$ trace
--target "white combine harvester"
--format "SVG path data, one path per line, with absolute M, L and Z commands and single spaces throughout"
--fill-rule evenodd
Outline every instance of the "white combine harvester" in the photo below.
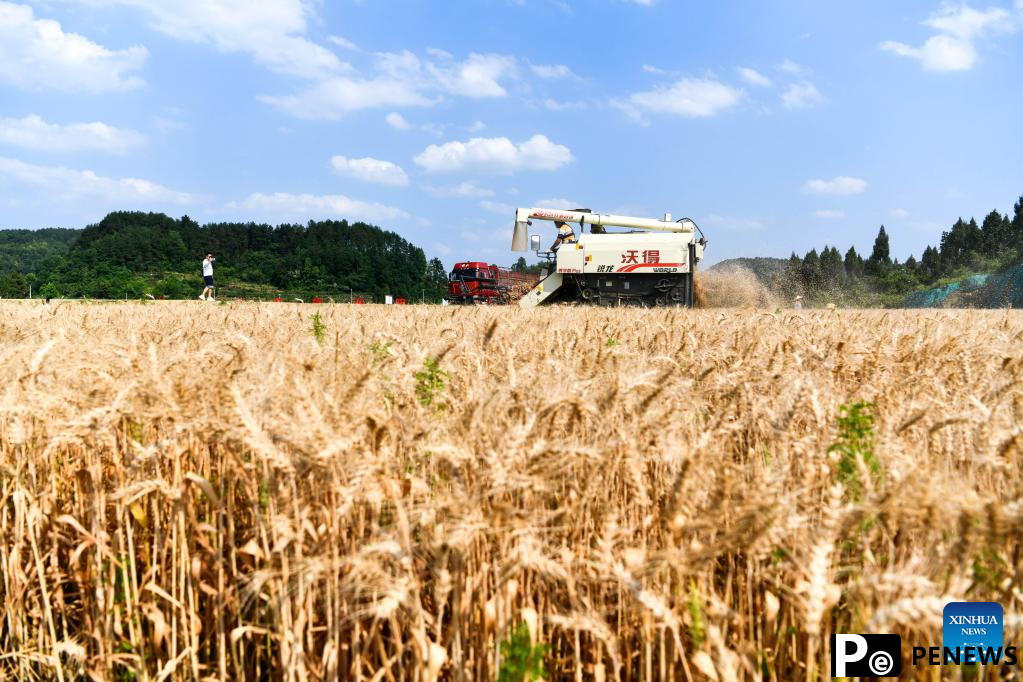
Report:
M 557 301 L 571 301 L 610 306 L 693 306 L 696 265 L 702 258 L 707 239 L 695 237 L 699 227 L 690 218 L 675 220 L 667 213 L 662 220 L 592 213 L 588 209 L 556 210 L 536 208 L 517 208 L 512 251 L 534 250 L 538 257 L 553 261 L 546 277 L 518 302 L 526 308 Z M 540 251 L 540 236 L 527 234 L 533 220 L 565 222 L 574 228 L 578 242 L 561 244 L 556 253 Z M 633 228 L 626 232 L 607 232 L 606 227 Z

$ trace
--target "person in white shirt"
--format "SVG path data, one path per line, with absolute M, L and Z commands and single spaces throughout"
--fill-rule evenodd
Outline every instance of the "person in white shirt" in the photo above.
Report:
M 212 253 L 208 253 L 202 263 L 202 271 L 205 287 L 203 291 L 198 298 L 200 300 L 214 300 L 214 296 L 213 292 L 215 285 L 213 274 L 213 263 L 215 259 Z

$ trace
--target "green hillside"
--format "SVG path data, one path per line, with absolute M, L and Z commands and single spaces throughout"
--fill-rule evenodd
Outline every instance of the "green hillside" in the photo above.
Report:
M 29 284 L 42 295 L 58 297 L 137 298 L 147 294 L 170 298 L 193 298 L 201 288 L 200 263 L 207 251 L 216 254 L 216 276 L 221 295 L 271 298 L 277 295 L 292 297 L 364 295 L 380 301 L 385 294 L 414 299 L 438 300 L 446 291 L 446 269 L 438 259 L 427 260 L 424 250 L 392 232 L 360 222 L 324 221 L 274 226 L 256 223 L 214 223 L 201 226 L 187 216 L 177 219 L 159 213 L 117 212 L 82 230 L 0 231 L 0 297 L 25 297 Z
M 805 296 L 805 305 L 812 307 L 830 304 L 848 307 L 918 307 L 930 305 L 981 307 L 1023 306 L 1023 297 L 1017 293 L 1019 264 L 1023 262 L 1023 197 L 1019 198 L 1011 214 L 992 210 L 982 221 L 958 219 L 943 233 L 937 246 L 928 246 L 918 259 L 913 255 L 902 263 L 891 257 L 891 238 L 883 224 L 880 228 L 870 253 L 865 258 L 851 246 L 843 253 L 835 245 L 825 245 L 820 251 L 813 249 L 802 256 L 793 253 L 788 260 L 768 258 L 739 258 L 716 264 L 715 270 L 738 265 L 751 270 L 772 293 L 783 301 L 791 301 L 798 295 Z

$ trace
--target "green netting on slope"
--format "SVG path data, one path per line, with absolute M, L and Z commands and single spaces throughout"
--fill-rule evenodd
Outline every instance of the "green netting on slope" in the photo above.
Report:
M 925 308 L 940 307 L 943 302 L 952 294 L 956 292 L 960 289 L 960 282 L 955 282 L 945 286 L 912 293 L 904 300 L 903 306 L 909 308 Z
M 950 296 L 957 293 L 972 291 L 984 286 L 990 275 L 984 274 L 970 276 L 960 281 L 951 283 L 947 285 L 911 294 L 905 299 L 904 306 L 910 308 L 922 308 L 941 307 Z
M 1023 308 L 1023 263 L 1001 273 L 974 275 L 958 282 L 954 282 L 948 285 L 910 294 L 905 300 L 903 305 L 908 308 L 957 307 L 990 308 L 1003 308 L 1008 307 Z M 947 300 L 954 296 L 952 301 Z
M 990 277 L 985 284 L 978 292 L 978 306 L 988 308 L 1001 308 L 1008 307 L 1019 308 L 1023 307 L 1023 264 L 1019 264 L 1006 271 Z

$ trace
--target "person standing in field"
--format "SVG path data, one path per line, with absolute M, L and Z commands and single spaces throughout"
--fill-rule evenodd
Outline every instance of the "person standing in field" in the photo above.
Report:
M 212 253 L 208 253 L 202 263 L 202 271 L 205 287 L 198 298 L 200 300 L 214 300 L 213 292 L 215 285 L 213 274 L 213 263 L 215 259 Z

